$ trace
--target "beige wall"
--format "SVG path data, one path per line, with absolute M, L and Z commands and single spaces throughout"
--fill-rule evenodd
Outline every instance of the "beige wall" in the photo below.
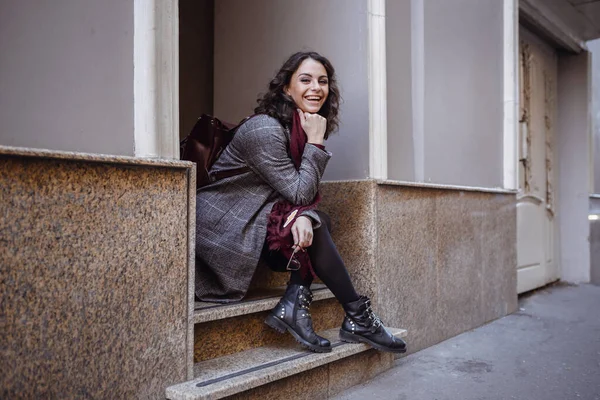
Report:
M 558 140 L 557 153 L 559 161 L 558 210 L 557 214 L 560 230 L 561 280 L 574 283 L 590 281 L 590 225 L 588 220 L 591 160 L 589 158 L 590 151 L 591 93 L 590 54 L 585 51 L 578 54 L 560 54 L 558 65 L 558 130 L 557 134 Z
M 593 182 L 589 192 L 596 193 L 600 193 L 600 39 L 586 43 L 592 56 L 591 64 L 592 76 L 592 141 L 593 147 L 592 151 L 593 163 Z
M 600 285 L 600 220 L 590 220 L 590 262 L 591 266 L 590 273 L 590 282 L 597 285 Z M 596 198 L 590 198 L 590 205 L 589 214 L 600 215 L 600 199 Z
M 589 49 L 592 57 L 591 63 L 592 81 L 592 135 L 593 179 L 590 192 L 598 194 L 600 191 L 600 40 L 595 40 L 587 43 Z M 591 266 L 590 275 L 590 282 L 600 285 L 600 221 L 593 219 L 590 223 L 590 262 Z M 590 201 L 590 207 L 589 214 L 600 215 L 600 199 L 592 198 Z
M 425 54 L 424 58 L 425 96 L 424 140 L 425 156 L 424 180 L 428 182 L 469 185 L 487 187 L 503 187 L 503 2 L 495 0 L 425 0 L 424 14 L 425 26 Z
M 180 82 L 180 138 L 184 137 L 190 132 L 198 117 L 204 113 L 213 114 L 213 68 L 214 60 L 213 56 L 214 44 L 214 0 L 179 0 L 180 31 L 179 42 Z
M 4 145 L 126 155 L 134 155 L 133 108 L 133 0 L 56 0 L 52 1 L 8 0 L 0 2 L 0 144 Z
M 414 163 L 413 116 L 412 97 L 412 83 L 413 85 L 411 58 L 411 1 L 386 1 L 386 21 L 387 89 L 388 149 L 388 179 L 411 181 L 415 180 Z
M 503 2 L 495 0 L 423 0 L 422 2 L 390 1 L 386 3 L 388 107 L 388 175 L 390 179 L 486 187 L 503 187 Z
M 251 113 L 255 106 L 258 93 L 265 92 L 269 81 L 288 56 L 299 50 L 315 50 L 329 58 L 336 69 L 343 98 L 341 127 L 339 133 L 331 137 L 326 146 L 333 154 L 325 175 L 325 180 L 359 179 L 368 177 L 369 160 L 367 56 L 367 2 L 360 0 L 305 0 L 296 2 L 275 0 L 220 0 L 215 2 L 215 59 L 214 114 L 226 120 L 236 121 Z

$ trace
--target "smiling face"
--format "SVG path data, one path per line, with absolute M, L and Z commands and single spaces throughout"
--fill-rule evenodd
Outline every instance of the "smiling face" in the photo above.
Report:
M 293 99 L 297 107 L 305 112 L 312 113 L 317 113 L 321 108 L 325 102 L 329 93 L 329 80 L 324 66 L 319 62 L 310 58 L 306 58 L 299 66 L 292 76 L 289 85 L 285 87 L 284 91 Z

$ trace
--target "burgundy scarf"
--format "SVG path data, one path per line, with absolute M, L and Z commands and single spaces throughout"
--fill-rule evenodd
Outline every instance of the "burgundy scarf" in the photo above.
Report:
M 303 211 L 316 208 L 321 198 L 320 194 L 317 193 L 312 203 L 306 206 L 301 206 L 295 205 L 285 200 L 281 200 L 274 205 L 270 214 L 268 221 L 266 238 L 269 250 L 275 251 L 279 250 L 288 261 L 293 253 L 293 247 L 294 243 L 291 229 L 296 219 L 300 216 Z M 305 146 L 307 142 L 307 137 L 301 125 L 300 118 L 297 112 L 294 112 L 293 122 L 291 131 L 290 150 L 292 160 L 296 169 L 299 170 Z M 298 251 L 295 256 L 300 263 L 300 270 L 304 279 L 310 274 L 313 278 L 316 276 L 311 264 L 310 259 L 306 251 Z

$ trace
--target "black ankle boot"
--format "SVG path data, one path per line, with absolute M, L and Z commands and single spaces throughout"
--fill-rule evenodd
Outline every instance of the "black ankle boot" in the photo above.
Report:
M 371 309 L 370 301 L 366 296 L 361 296 L 358 300 L 350 303 L 343 304 L 346 315 L 339 333 L 340 339 L 345 342 L 354 343 L 362 342 L 370 345 L 376 349 L 385 352 L 402 353 L 406 352 L 406 344 L 403 340 L 392 335 L 385 327 L 379 318 L 374 313 Z
M 290 332 L 299 343 L 311 350 L 315 352 L 332 352 L 331 343 L 326 339 L 317 335 L 313 329 L 311 316 L 309 312 L 309 308 L 312 301 L 312 293 L 307 287 L 300 285 L 288 285 L 286 292 L 282 298 L 266 319 L 264 323 L 283 334 L 286 330 Z

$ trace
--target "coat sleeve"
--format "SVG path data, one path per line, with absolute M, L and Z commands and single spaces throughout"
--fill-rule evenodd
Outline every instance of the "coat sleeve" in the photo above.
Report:
M 252 126 L 244 132 L 236 133 L 236 147 L 242 157 L 250 168 L 287 200 L 296 205 L 306 205 L 311 204 L 318 190 L 319 184 L 331 154 L 312 145 L 306 144 L 299 170 L 296 169 L 288 153 L 288 140 L 282 127 L 276 120 L 269 118 L 267 123 Z
M 317 212 L 316 211 L 311 209 L 312 210 L 306 210 L 304 211 L 299 215 L 309 217 L 311 220 L 313 229 L 317 229 L 321 227 L 322 223 L 320 218 Z

